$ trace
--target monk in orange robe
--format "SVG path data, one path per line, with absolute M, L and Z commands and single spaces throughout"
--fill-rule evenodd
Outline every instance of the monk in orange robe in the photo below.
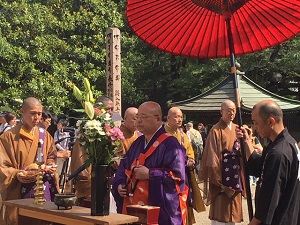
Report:
M 41 119 L 42 113 L 42 104 L 36 99 L 31 97 L 24 100 L 21 110 L 22 118 L 21 122 L 16 126 L 4 133 L 0 137 L 0 191 L 3 201 L 17 199 L 21 199 L 21 187 L 25 184 L 36 182 L 36 175 L 34 176 L 25 169 L 35 169 L 35 162 L 37 154 L 38 144 L 40 142 L 41 132 L 43 132 L 39 129 L 38 124 Z M 56 149 L 54 145 L 53 139 L 49 133 L 44 130 L 42 143 L 43 149 L 42 147 L 43 155 L 42 159 L 45 165 L 55 165 L 56 153 Z M 6 207 L 5 212 L 5 225 L 13 225 L 18 224 L 17 210 L 14 208 Z M 51 168 L 48 168 L 46 172 L 50 174 L 55 172 L 55 167 Z M 0 213 L 3 214 L 3 207 Z

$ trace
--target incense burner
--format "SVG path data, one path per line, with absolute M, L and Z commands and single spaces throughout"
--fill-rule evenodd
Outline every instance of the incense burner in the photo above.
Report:
M 59 207 L 64 207 L 66 209 L 71 209 L 74 204 L 75 206 L 75 204 L 77 200 L 77 196 L 76 198 L 75 194 L 55 194 L 54 201 L 54 202 L 57 206 L 59 210 Z

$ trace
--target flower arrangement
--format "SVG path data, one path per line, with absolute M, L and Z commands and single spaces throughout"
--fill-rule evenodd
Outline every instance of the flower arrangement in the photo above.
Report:
M 87 118 L 83 118 L 77 121 L 76 125 L 79 129 L 79 135 L 80 145 L 85 149 L 85 153 L 88 157 L 87 164 L 98 165 L 107 165 L 112 162 L 116 152 L 124 138 L 123 134 L 119 128 L 115 126 L 115 125 L 111 118 L 110 114 L 105 111 L 105 106 L 101 103 L 95 103 L 88 79 L 85 77 L 83 81 L 85 90 L 81 91 L 76 85 L 72 84 L 73 88 L 73 93 L 76 99 L 80 101 L 84 109 Z M 76 111 L 82 111 L 81 109 Z

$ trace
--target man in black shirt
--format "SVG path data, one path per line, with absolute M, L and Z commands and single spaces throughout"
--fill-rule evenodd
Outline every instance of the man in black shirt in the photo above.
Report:
M 248 225 L 265 225 L 269 224 L 274 225 L 295 225 L 300 224 L 300 176 L 299 165 L 300 155 L 297 143 L 283 126 L 283 114 L 281 108 L 273 101 L 267 100 L 257 103 L 253 108 L 252 113 L 252 119 L 255 129 L 262 138 L 269 138 L 270 142 L 263 150 L 262 156 L 255 152 L 251 143 L 251 139 L 244 128 L 237 129 L 237 135 L 245 137 L 245 148 L 248 160 L 247 165 L 250 175 L 260 177 L 256 188 L 255 205 L 255 215 Z

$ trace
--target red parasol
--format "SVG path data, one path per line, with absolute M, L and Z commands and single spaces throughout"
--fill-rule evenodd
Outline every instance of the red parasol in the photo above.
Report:
M 300 0 L 128 0 L 127 11 L 127 16 L 129 24 L 137 36 L 149 44 L 163 51 L 178 55 L 191 57 L 204 58 L 230 57 L 231 67 L 237 107 L 238 125 L 242 125 L 240 101 L 235 63 L 235 55 L 240 55 L 262 50 L 279 44 L 297 35 L 300 31 Z M 247 201 L 250 221 L 253 218 L 253 212 L 249 180 L 245 178 L 246 182 Z M 242 146 L 243 161 L 246 162 L 246 155 Z M 248 177 L 247 167 L 245 167 L 245 177 Z
M 227 0 L 128 0 L 127 11 L 127 15 L 128 21 L 134 32 L 143 40 L 147 43 L 161 50 L 174 54 L 183 56 L 203 58 L 210 58 L 227 57 L 231 54 L 228 42 L 228 36 L 226 20 L 230 20 L 230 27 L 234 44 L 234 49 L 235 55 L 247 54 L 277 45 L 295 36 L 300 30 L 300 0 L 254 0 L 250 1 L 244 0 L 229 0 L 226 7 Z

